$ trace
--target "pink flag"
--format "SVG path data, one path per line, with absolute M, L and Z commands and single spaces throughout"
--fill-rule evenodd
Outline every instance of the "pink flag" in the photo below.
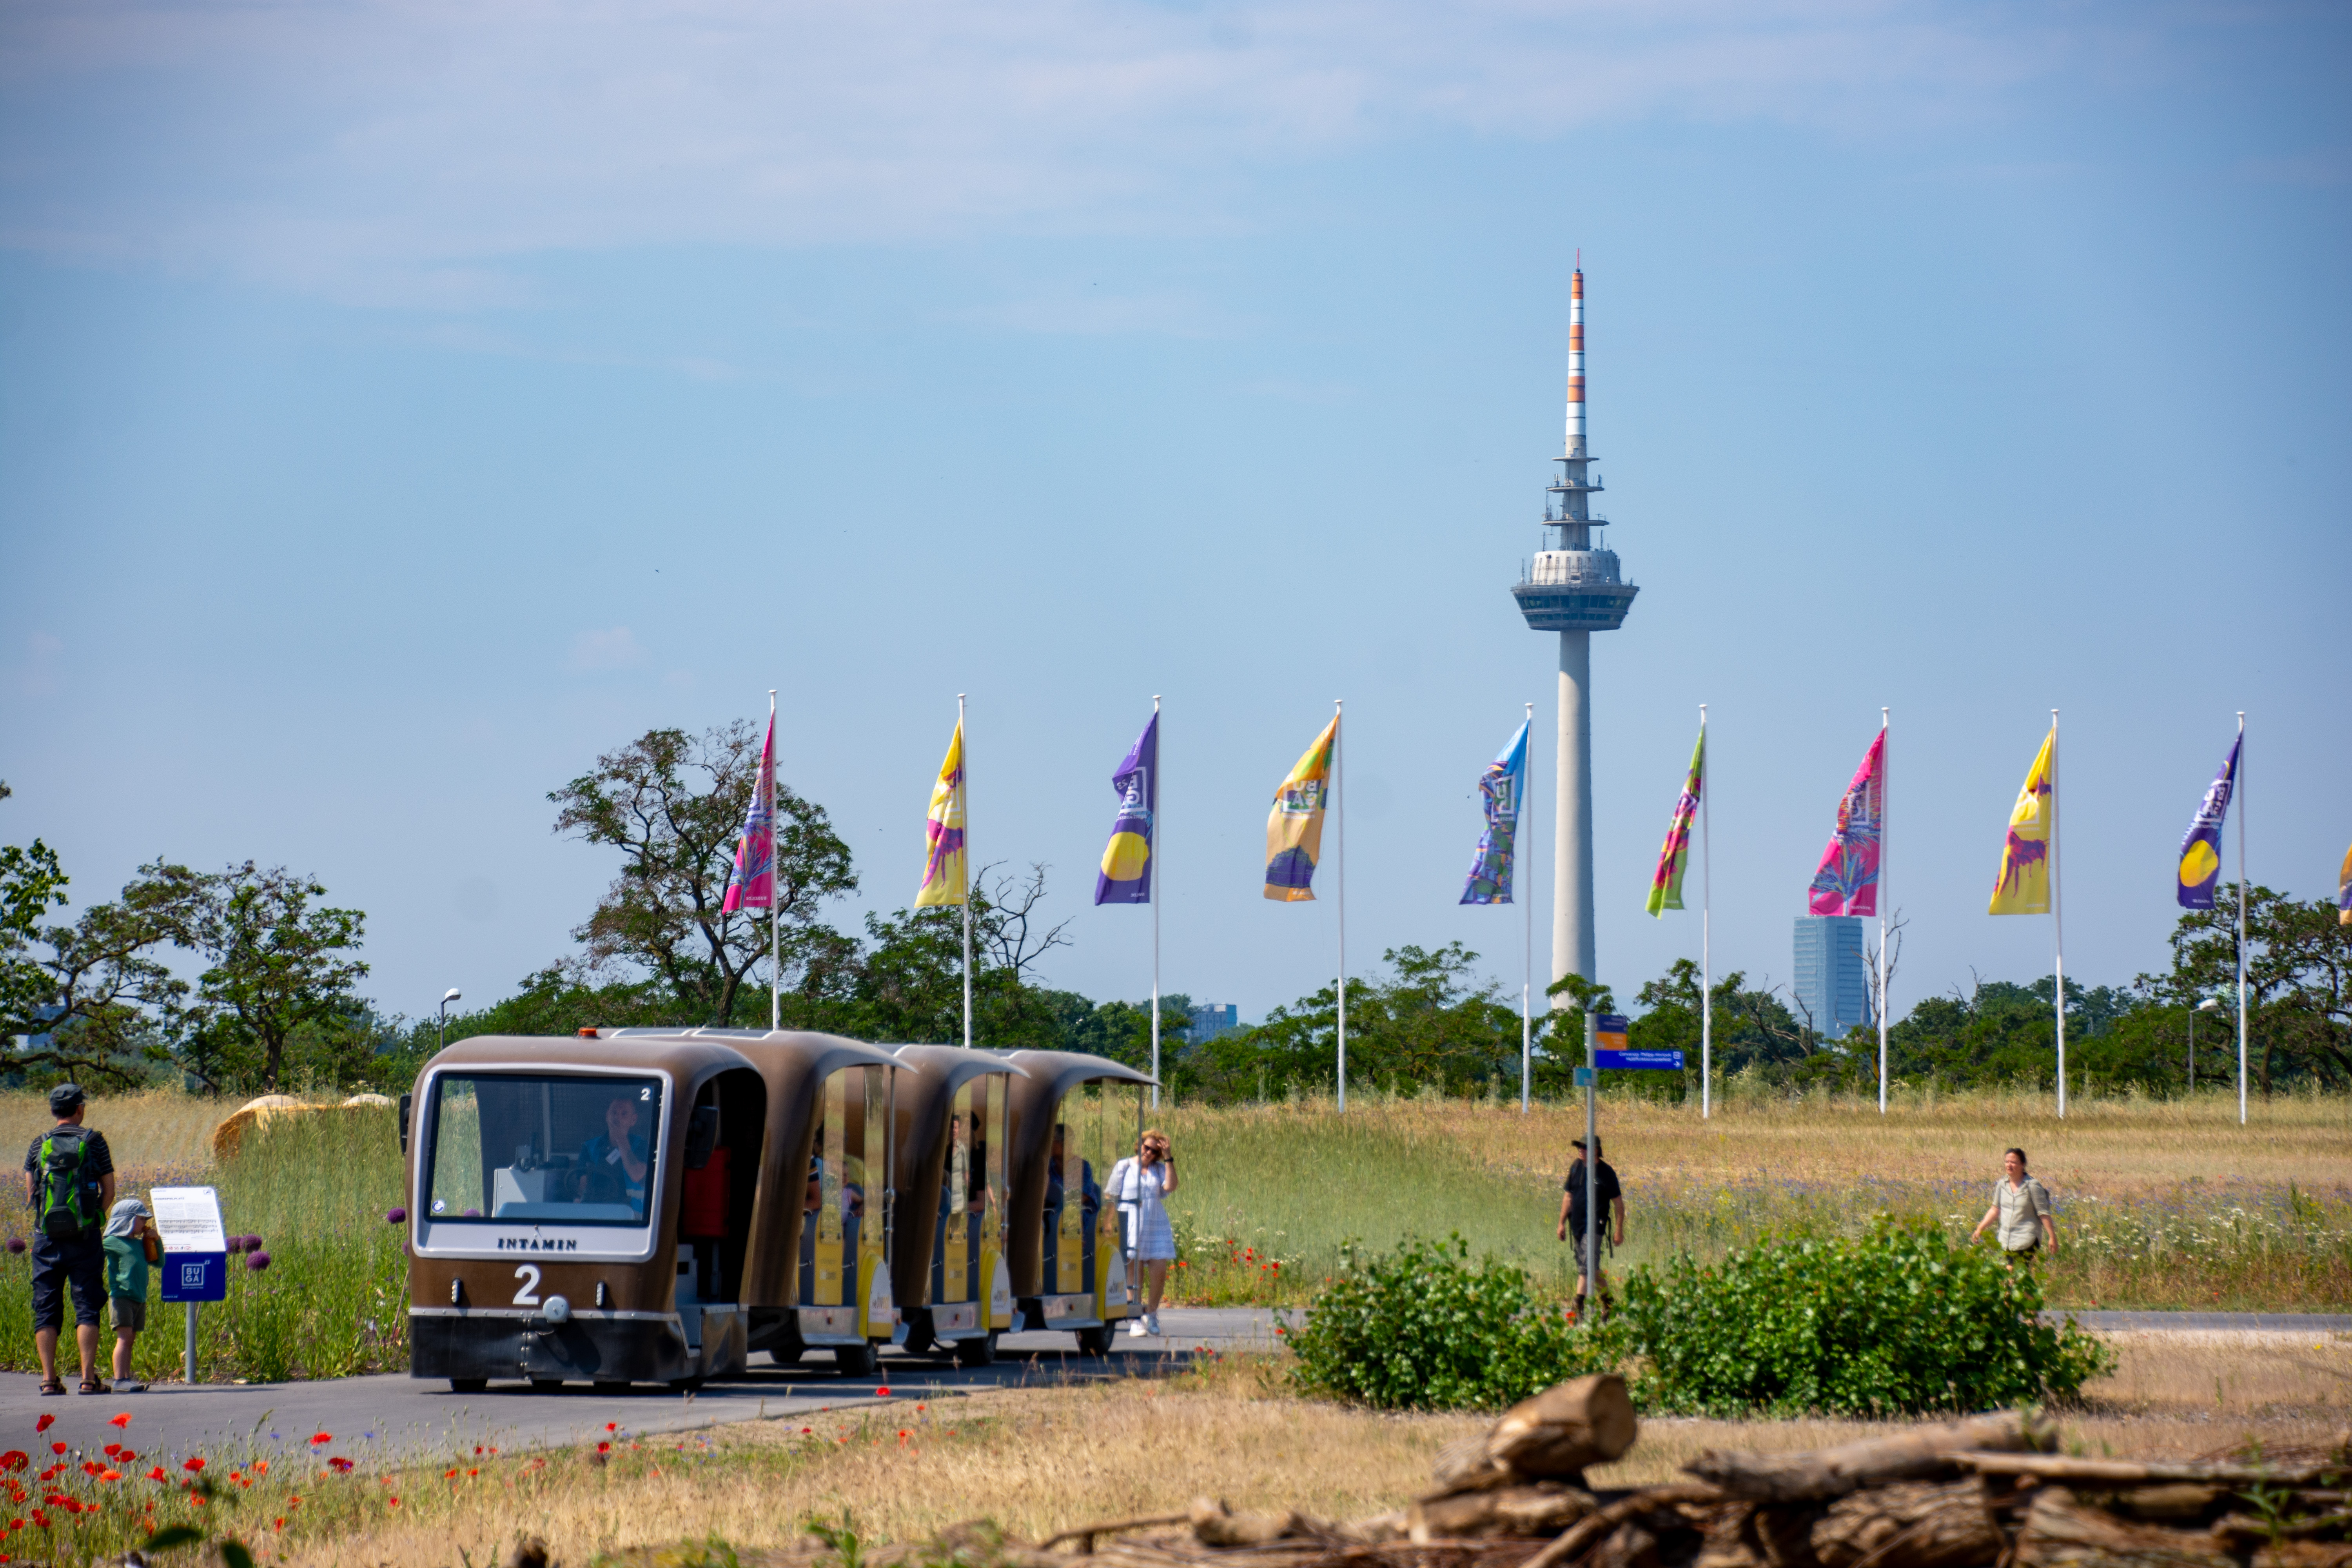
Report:
M 773 908 L 775 902 L 773 718 L 772 713 L 755 787 L 722 904 L 723 911 Z
M 1836 831 L 1826 847 L 1810 889 L 1809 908 L 1814 916 L 1875 914 L 1884 819 L 1885 731 L 1882 729 L 1853 779 L 1839 806 Z

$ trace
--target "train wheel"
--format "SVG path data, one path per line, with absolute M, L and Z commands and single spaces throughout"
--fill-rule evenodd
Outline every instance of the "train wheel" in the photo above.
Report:
M 485 1377 L 464 1378 L 453 1377 L 449 1380 L 452 1392 L 459 1394 L 476 1394 L 483 1392 L 487 1389 L 488 1379 Z
M 1113 1326 L 1107 1324 L 1099 1327 L 1078 1330 L 1076 1333 L 1077 1347 L 1081 1354 L 1090 1357 L 1099 1357 L 1108 1354 L 1112 1347 L 1114 1333 Z
M 870 1343 L 861 1343 L 855 1346 L 838 1346 L 832 1352 L 837 1374 L 847 1377 L 865 1377 L 875 1373 L 878 1360 L 876 1351 Z
M 996 1358 L 998 1333 L 992 1331 L 982 1336 L 957 1342 L 954 1349 L 955 1360 L 960 1366 L 970 1368 L 984 1367 L 992 1364 Z

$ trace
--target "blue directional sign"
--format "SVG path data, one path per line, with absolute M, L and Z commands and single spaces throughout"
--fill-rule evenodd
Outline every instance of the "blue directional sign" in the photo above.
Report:
M 1680 1049 L 1664 1050 L 1601 1049 L 1596 1052 L 1599 1068 L 1605 1069 L 1682 1070 L 1684 1064 L 1684 1054 Z
M 158 1269 L 161 1279 L 161 1299 L 164 1303 L 215 1302 L 226 1300 L 227 1276 L 226 1253 L 167 1252 Z

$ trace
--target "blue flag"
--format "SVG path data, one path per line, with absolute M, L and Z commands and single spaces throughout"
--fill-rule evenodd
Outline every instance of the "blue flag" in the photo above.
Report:
M 1095 904 L 1151 902 L 1153 832 L 1156 805 L 1157 715 L 1156 711 L 1111 778 L 1119 797 L 1118 812 L 1100 863 Z
M 2206 794 L 2183 840 L 2177 868 L 2177 900 L 2182 908 L 2212 910 L 2221 867 L 2219 841 L 2232 796 L 2242 739 L 2241 735 Z
M 1486 824 L 1460 902 L 1464 904 L 1507 904 L 1513 901 L 1516 835 L 1526 778 L 1528 724 L 1525 722 L 1479 779 Z

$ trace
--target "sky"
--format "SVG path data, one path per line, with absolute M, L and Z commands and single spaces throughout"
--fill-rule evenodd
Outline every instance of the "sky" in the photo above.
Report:
M 292 866 L 367 914 L 368 992 L 386 1013 L 428 1015 L 447 986 L 485 1003 L 562 957 L 618 861 L 554 832 L 548 794 L 645 730 L 758 720 L 777 688 L 782 771 L 850 843 L 861 887 L 826 912 L 845 930 L 914 896 L 929 787 L 966 693 L 976 858 L 1047 870 L 1068 939 L 1045 978 L 1096 997 L 1141 998 L 1152 984 L 1150 911 L 1088 904 L 1119 758 L 1162 697 L 1162 984 L 1258 1016 L 1330 981 L 1376 970 L 1385 949 L 1461 940 L 1516 994 L 1523 910 L 1457 905 L 1481 824 L 1475 778 L 1535 703 L 1533 797 L 1551 799 L 1556 639 L 1527 630 L 1510 600 L 1560 444 L 1570 271 L 1587 271 L 1591 443 L 1634 607 L 1592 651 L 1599 967 L 1622 999 L 1699 945 L 1699 914 L 1641 911 L 1698 719 L 1710 712 L 1712 963 L 1784 985 L 1805 888 L 1883 705 L 1892 712 L 1887 897 L 1906 921 L 1894 1003 L 2051 971 L 2053 921 L 1985 913 L 2010 804 L 2056 708 L 2067 973 L 2114 984 L 2166 965 L 2176 847 L 2244 710 L 2249 874 L 2303 899 L 2332 897 L 2352 827 L 2347 434 L 2352 427 L 2352 18 L 2328 5 L 1286 0 L 761 3 L 26 0 L 0 11 L 0 841 L 55 846 L 85 901 L 109 897 L 147 859 Z M 1343 698 L 1345 873 L 1328 848 L 1313 905 L 1260 897 L 1266 805 Z M 1552 836 L 1541 808 L 1528 851 L 1536 964 L 1548 963 Z

